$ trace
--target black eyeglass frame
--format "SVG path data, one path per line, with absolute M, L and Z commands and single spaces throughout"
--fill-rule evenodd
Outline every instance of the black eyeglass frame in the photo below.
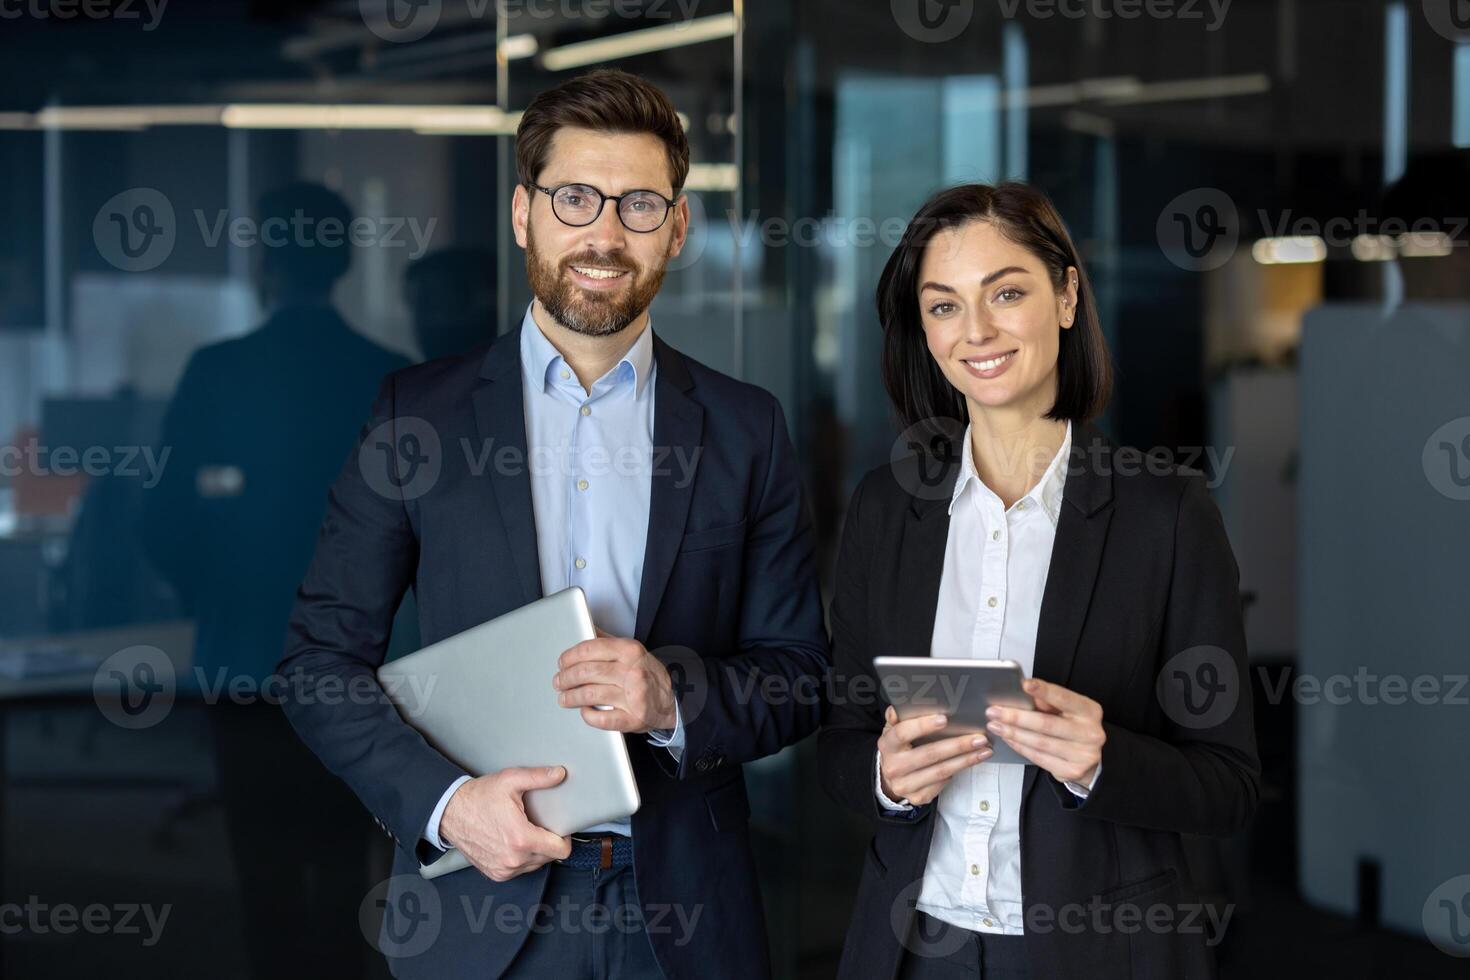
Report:
M 677 204 L 677 198 L 670 198 L 652 189 L 637 189 L 628 191 L 620 195 L 608 195 L 593 185 L 578 181 L 570 181 L 553 187 L 547 187 L 532 182 L 529 186 L 535 190 L 546 194 L 551 200 L 553 214 L 564 224 L 570 227 L 586 227 L 596 222 L 600 217 L 608 201 L 615 202 L 618 219 L 628 231 L 640 234 L 651 234 L 663 228 Z M 557 210 L 555 195 L 561 190 L 568 187 L 581 187 L 596 193 L 600 199 L 597 209 L 589 220 L 582 224 L 575 224 L 562 217 Z M 623 199 L 641 194 L 654 195 L 667 205 L 660 224 L 650 229 L 631 228 L 621 210 L 621 203 Z

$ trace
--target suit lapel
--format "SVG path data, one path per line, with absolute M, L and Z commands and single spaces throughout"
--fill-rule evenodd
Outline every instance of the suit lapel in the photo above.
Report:
M 959 468 L 957 460 L 948 464 L 949 471 L 934 489 L 935 493 L 911 496 L 906 528 L 895 569 L 895 632 L 896 642 L 906 644 L 907 648 L 880 652 L 884 654 L 925 657 L 930 656 L 939 591 L 942 577 L 950 521 L 949 508 L 950 496 Z M 908 465 L 918 461 L 911 459 L 899 465 Z
M 1112 514 L 1111 446 L 1099 430 L 1088 424 L 1076 427 L 1057 528 L 1038 625 L 1033 676 L 1067 686 L 1080 635 L 1090 605 Z M 1034 765 L 1026 768 L 1025 789 L 1028 793 L 1038 770 Z
M 653 339 L 656 366 L 652 468 L 650 488 L 650 514 L 636 618 L 635 638 L 646 645 L 653 622 L 669 580 L 686 527 L 694 488 L 694 473 L 701 449 L 703 408 L 687 394 L 694 384 L 682 357 L 655 335 Z
M 491 461 L 505 447 L 513 447 L 521 465 L 507 467 L 489 466 L 488 483 L 508 540 L 514 568 L 526 603 L 542 597 L 537 543 L 531 492 L 521 365 L 520 364 L 520 328 L 502 336 L 487 353 L 480 372 L 481 382 L 472 393 L 476 425 L 482 446 L 488 448 Z

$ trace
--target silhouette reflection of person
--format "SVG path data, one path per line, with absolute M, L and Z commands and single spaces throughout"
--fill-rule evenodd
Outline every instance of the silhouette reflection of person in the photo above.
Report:
M 351 451 L 363 413 L 385 375 L 408 362 L 355 332 L 332 307 L 331 289 L 349 268 L 351 210 L 337 194 L 319 185 L 297 183 L 265 193 L 258 204 L 259 237 L 253 272 L 267 320 L 249 334 L 197 350 L 184 371 L 164 419 L 162 443 L 172 448 L 170 464 L 145 503 L 145 540 L 150 556 L 196 621 L 195 673 L 205 691 L 228 691 L 237 683 L 251 695 L 210 699 L 217 762 L 244 912 L 244 928 L 253 976 L 356 976 L 363 946 L 356 924 L 358 905 L 367 889 L 368 816 L 342 784 L 325 771 L 295 737 L 278 706 L 279 694 L 271 678 L 297 588 L 311 555 L 329 486 Z
M 411 312 L 416 339 L 425 360 L 456 354 L 490 342 L 496 336 L 494 271 L 493 252 L 477 248 L 453 248 L 431 253 L 410 264 L 404 272 L 404 297 Z

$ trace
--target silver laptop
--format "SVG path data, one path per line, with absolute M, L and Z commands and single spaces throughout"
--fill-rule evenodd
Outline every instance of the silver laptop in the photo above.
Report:
M 641 803 L 623 735 L 587 726 L 578 709 L 560 706 L 552 682 L 562 652 L 596 635 L 584 592 L 573 586 L 379 667 L 376 675 L 403 718 L 445 756 L 476 776 L 510 767 L 566 766 L 566 779 L 556 787 L 528 792 L 524 798 L 528 819 L 560 836 L 576 833 L 601 823 L 629 817 Z M 469 866 L 468 860 L 453 849 L 420 871 L 427 879 Z

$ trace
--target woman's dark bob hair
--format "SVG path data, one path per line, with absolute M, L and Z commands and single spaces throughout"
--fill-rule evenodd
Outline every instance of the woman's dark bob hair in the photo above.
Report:
M 926 247 L 936 234 L 977 221 L 992 222 L 997 231 L 1041 260 L 1056 291 L 1064 289 L 1068 266 L 1077 269 L 1078 297 L 1074 326 L 1060 330 L 1056 400 L 1046 417 L 1053 420 L 1086 421 L 1099 415 L 1108 401 L 1112 384 L 1112 369 L 1085 266 L 1059 214 L 1043 192 L 1020 182 L 1006 182 L 998 185 L 968 184 L 945 189 L 932 196 L 915 215 L 882 272 L 876 295 L 878 312 L 885 335 L 882 362 L 884 384 L 904 427 L 944 425 L 940 420 L 969 421 L 966 401 L 944 376 L 928 349 L 921 319 L 918 292 L 920 269 Z

